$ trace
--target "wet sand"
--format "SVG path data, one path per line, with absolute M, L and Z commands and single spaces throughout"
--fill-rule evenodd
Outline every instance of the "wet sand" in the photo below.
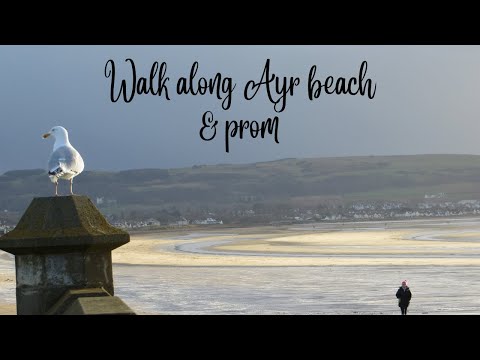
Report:
M 363 224 L 359 226 L 350 224 L 338 225 L 336 229 L 331 229 L 331 225 L 316 224 L 315 228 L 311 226 L 281 229 L 270 227 L 232 230 L 228 234 L 224 231 L 192 234 L 157 233 L 134 235 L 131 242 L 115 251 L 112 256 L 115 263 L 124 264 L 175 266 L 335 266 L 409 265 L 480 266 L 480 219 L 452 224 L 446 229 L 440 221 L 427 231 L 416 227 L 410 227 L 409 223 L 391 223 L 389 228 L 378 228 L 376 223 Z M 473 229 L 469 232 L 465 232 L 468 227 Z
M 480 218 L 447 219 L 302 225 L 287 227 L 266 227 L 196 231 L 183 230 L 168 232 L 133 234 L 130 243 L 113 252 L 116 295 L 120 296 L 139 313 L 156 314 L 397 314 L 398 310 L 394 294 L 402 279 L 409 279 L 413 294 L 411 314 L 480 314 L 480 285 L 477 280 L 480 275 Z M 13 261 L 4 254 L 0 258 L 0 313 L 14 312 L 15 290 Z

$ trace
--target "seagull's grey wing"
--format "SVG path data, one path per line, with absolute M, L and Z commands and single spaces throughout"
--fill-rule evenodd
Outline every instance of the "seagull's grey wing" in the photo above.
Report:
M 83 170 L 83 160 L 78 152 L 72 147 L 62 146 L 55 150 L 51 155 L 48 164 L 48 171 L 55 174 L 60 171 L 66 173 L 71 173 L 69 172 L 78 173 Z

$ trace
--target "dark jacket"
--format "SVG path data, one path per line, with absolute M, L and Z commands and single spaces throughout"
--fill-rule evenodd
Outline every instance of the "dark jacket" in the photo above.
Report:
M 412 296 L 411 292 L 408 286 L 407 286 L 405 290 L 403 290 L 403 287 L 399 287 L 399 288 L 396 293 L 396 296 L 399 300 L 399 307 L 408 307 L 409 305 L 410 300 Z

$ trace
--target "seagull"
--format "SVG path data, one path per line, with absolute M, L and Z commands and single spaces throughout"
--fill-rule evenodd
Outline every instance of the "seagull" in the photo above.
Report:
M 50 179 L 55 185 L 55 196 L 58 196 L 58 179 L 70 180 L 70 194 L 73 195 L 73 178 L 81 173 L 84 168 L 84 163 L 82 158 L 78 151 L 70 144 L 67 130 L 61 126 L 55 126 L 47 133 L 43 134 L 44 139 L 52 136 L 55 140 L 52 153 L 48 162 L 48 172 Z

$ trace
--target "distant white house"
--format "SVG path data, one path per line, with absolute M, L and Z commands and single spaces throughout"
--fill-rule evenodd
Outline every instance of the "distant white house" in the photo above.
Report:
M 158 226 L 162 223 L 156 219 L 152 218 L 145 220 L 146 226 Z
M 6 233 L 10 231 L 10 227 L 6 225 L 0 225 L 0 233 L 6 234 Z
M 103 197 L 96 197 L 96 204 L 99 205 L 115 205 L 117 204 L 117 200 L 115 199 L 110 199 Z
M 459 203 L 457 204 L 464 205 L 468 205 L 466 204 L 475 205 L 479 203 L 479 201 L 477 200 L 462 200 L 457 202 Z
M 447 195 L 443 192 L 435 194 L 425 194 L 424 198 L 426 199 L 435 198 L 443 198 Z
M 183 218 L 182 219 L 176 222 L 178 226 L 185 226 L 189 224 L 189 221 L 187 219 Z
M 460 200 L 462 201 L 458 201 L 458 204 L 465 207 L 470 208 L 480 208 L 480 201 L 478 200 Z
M 208 217 L 210 218 L 208 218 L 204 220 L 196 220 L 195 219 L 194 224 L 208 225 L 217 224 L 223 224 L 223 222 L 222 220 L 218 220 Z
M 171 226 L 185 226 L 189 224 L 189 221 L 187 219 L 183 218 L 182 219 L 168 224 Z

